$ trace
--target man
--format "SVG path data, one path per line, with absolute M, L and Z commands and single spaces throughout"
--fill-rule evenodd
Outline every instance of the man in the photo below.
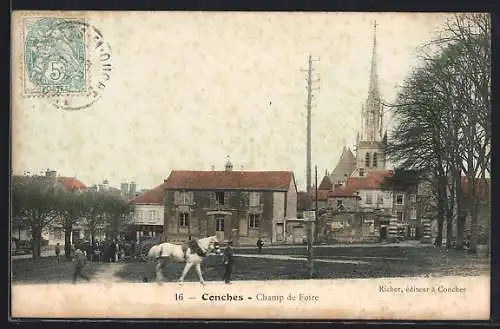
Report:
M 262 248 L 264 244 L 264 243 L 260 237 L 259 237 L 257 241 L 257 245 L 259 254 L 262 253 Z
M 223 263 L 225 266 L 225 271 L 223 279 L 226 284 L 230 284 L 232 269 L 232 267 L 234 263 L 234 258 L 232 245 L 232 241 L 231 240 L 227 242 L 227 245 L 224 251 L 223 258 Z
M 60 263 L 60 245 L 58 242 L 55 247 L 55 253 L 57 258 L 57 262 Z
M 90 281 L 90 280 L 87 276 L 82 273 L 82 271 L 86 264 L 86 256 L 80 249 L 76 249 L 73 260 L 74 260 L 75 264 L 75 271 L 73 275 L 73 284 L 77 283 L 76 282 L 77 276 L 79 276 L 84 279 L 88 281 Z

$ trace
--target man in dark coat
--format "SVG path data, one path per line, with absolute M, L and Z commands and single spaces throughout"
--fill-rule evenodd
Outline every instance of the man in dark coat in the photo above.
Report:
M 73 276 L 73 283 L 76 283 L 76 280 L 78 276 L 89 281 L 91 280 L 84 274 L 82 272 L 86 264 L 86 256 L 83 251 L 79 250 L 81 249 L 76 249 L 73 260 L 74 260 L 75 266 L 75 270 Z
M 264 244 L 264 243 L 260 237 L 259 237 L 257 241 L 258 252 L 261 253 L 262 253 L 262 248 Z
M 223 278 L 223 279 L 226 284 L 230 284 L 231 278 L 232 268 L 234 264 L 234 255 L 232 245 L 232 241 L 228 241 L 223 256 L 223 263 L 225 267 L 225 272 Z

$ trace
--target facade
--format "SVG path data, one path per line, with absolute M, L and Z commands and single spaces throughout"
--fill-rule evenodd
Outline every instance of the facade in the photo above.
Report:
M 286 220 L 291 219 L 296 219 L 297 207 L 297 190 L 293 173 L 285 171 L 232 171 L 232 165 L 228 162 L 224 171 L 172 171 L 169 178 L 165 180 L 165 220 L 164 233 L 167 241 L 184 241 L 196 237 L 216 235 L 220 241 L 232 239 L 235 244 L 254 244 L 259 237 L 270 243 L 286 242 Z
M 166 182 L 162 184 L 151 189 L 136 197 L 130 201 L 134 206 L 133 221 L 133 226 L 131 230 L 132 235 L 128 239 L 134 239 L 138 242 L 143 237 L 152 237 L 163 233 L 164 229 L 164 211 L 165 213 L 164 198 Z

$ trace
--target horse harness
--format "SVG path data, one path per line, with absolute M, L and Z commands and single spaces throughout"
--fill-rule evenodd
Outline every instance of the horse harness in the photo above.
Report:
M 208 249 L 207 251 L 203 251 L 201 247 L 199 245 L 197 241 L 198 240 L 191 240 L 187 243 L 183 244 L 182 248 L 184 253 L 184 258 L 187 259 L 187 250 L 190 249 L 192 253 L 194 253 L 201 257 L 206 257 L 208 253 Z

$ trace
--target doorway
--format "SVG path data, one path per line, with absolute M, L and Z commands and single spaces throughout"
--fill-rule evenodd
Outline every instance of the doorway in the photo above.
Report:
M 388 230 L 387 231 L 387 226 L 385 225 L 381 225 L 380 228 L 380 239 L 383 240 L 387 240 Z
M 225 238 L 225 233 L 224 235 L 225 229 L 225 216 L 223 215 L 216 215 L 215 218 L 215 226 L 216 236 L 219 241 L 223 241 Z

